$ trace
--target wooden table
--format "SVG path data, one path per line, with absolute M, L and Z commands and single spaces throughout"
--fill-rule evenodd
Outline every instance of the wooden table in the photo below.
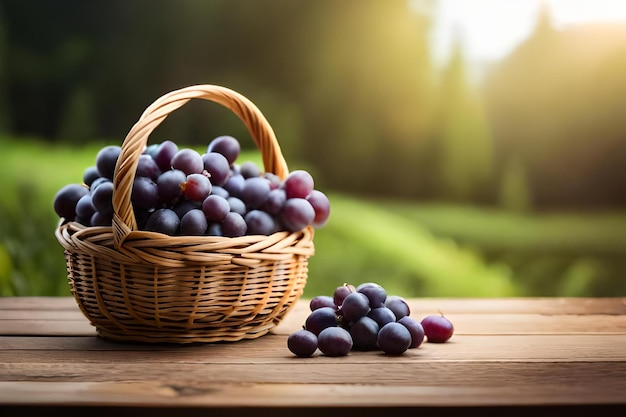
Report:
M 114 415 L 182 416 L 215 415 L 321 416 L 336 410 L 338 415 L 435 416 L 439 415 L 536 416 L 567 412 L 568 417 L 575 415 L 597 416 L 620 415 L 626 410 L 626 298 L 408 299 L 414 318 L 441 311 L 454 323 L 456 331 L 451 340 L 443 344 L 426 343 L 395 358 L 379 352 L 353 352 L 345 357 L 325 357 L 318 352 L 313 358 L 295 358 L 286 347 L 287 334 L 301 327 L 308 312 L 308 300 L 301 300 L 272 334 L 250 341 L 177 347 L 114 343 L 98 338 L 71 298 L 0 298 L 0 416 L 26 415 L 36 411 L 40 415 Z

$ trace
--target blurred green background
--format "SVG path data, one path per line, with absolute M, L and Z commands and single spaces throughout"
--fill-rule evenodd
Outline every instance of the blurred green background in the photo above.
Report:
M 306 295 L 329 294 L 341 283 L 378 282 L 394 293 L 411 296 L 626 296 L 626 25 L 626 21 L 559 24 L 550 2 L 523 1 L 536 6 L 528 32 L 496 57 L 477 59 L 468 46 L 469 32 L 453 28 L 450 43 L 442 48 L 437 33 L 444 12 L 455 1 L 357 0 L 211 0 L 58 1 L 0 0 L 0 295 L 69 295 L 62 250 L 53 235 L 58 220 L 51 207 L 54 195 L 64 184 L 81 181 L 83 169 L 94 163 L 97 151 L 106 144 L 119 144 L 145 108 L 164 93 L 192 84 L 222 84 L 247 96 L 263 111 L 275 130 L 290 168 L 310 170 L 318 188 L 330 195 L 331 220 L 315 234 L 316 255 L 310 260 Z M 168 139 L 202 150 L 215 135 L 228 134 L 238 137 L 247 150 L 241 160 L 258 158 L 244 126 L 233 114 L 211 102 L 191 102 L 166 120 L 150 137 L 153 143 Z M 479 0 L 466 0 L 463 7 L 498 21 L 500 15 Z M 486 36 L 495 39 L 504 34 L 496 29 Z M 517 23 L 502 20 L 501 29 Z

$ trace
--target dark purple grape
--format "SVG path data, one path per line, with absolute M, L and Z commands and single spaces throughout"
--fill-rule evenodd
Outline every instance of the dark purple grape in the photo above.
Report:
M 90 191 L 93 192 L 96 188 L 97 190 L 98 186 L 102 184 L 107 182 L 111 182 L 111 180 L 107 178 L 103 177 L 98 177 L 100 178 L 96 178 L 91 184 L 90 187 Z
M 405 316 L 410 316 L 410 308 L 406 302 L 402 297 L 398 296 L 388 296 L 385 302 L 386 307 L 393 311 L 394 315 L 396 316 L 396 320 L 398 320 Z
M 261 207 L 261 209 L 274 216 L 278 215 L 281 211 L 283 207 L 286 200 L 286 194 L 284 189 L 279 188 L 275 188 L 270 191 L 266 200 Z
M 180 219 L 176 213 L 172 210 L 167 208 L 163 208 L 154 211 L 147 220 L 145 226 L 145 230 L 148 231 L 158 232 L 172 236 L 178 234 L 180 223 Z
M 230 237 L 235 237 L 244 236 L 247 231 L 247 226 L 245 220 L 241 214 L 234 212 L 229 212 L 221 223 L 221 227 L 223 236 Z
M 110 227 L 112 224 L 112 214 L 103 214 L 99 212 L 96 211 L 92 216 L 90 220 L 91 227 L 92 226 L 103 226 Z
M 368 314 L 370 310 L 369 303 L 367 296 L 358 292 L 354 292 L 347 295 L 343 301 L 341 305 L 341 315 L 349 322 L 354 322 Z
M 288 198 L 285 203 L 282 210 L 279 215 L 281 225 L 287 230 L 293 232 L 299 231 L 311 224 L 315 216 L 315 213 L 313 208 L 308 201 L 303 198 Z
M 183 171 L 176 169 L 170 169 L 172 170 L 165 171 L 158 177 L 157 184 L 159 196 L 159 200 L 164 204 L 173 205 L 183 196 L 183 186 L 187 180 L 187 177 Z
M 333 294 L 333 300 L 335 305 L 337 306 L 341 306 L 346 296 L 356 291 L 354 286 L 350 284 L 344 283 L 344 284 L 336 288 Z
M 96 210 L 92 203 L 92 198 L 90 194 L 84 194 L 78 201 L 76 205 L 75 214 L 77 218 L 81 219 L 81 223 L 86 224 L 90 223 L 90 220 Z
M 239 166 L 239 170 L 242 176 L 247 179 L 250 178 L 256 177 L 260 177 L 261 173 L 261 171 L 257 165 L 257 164 L 252 161 L 245 161 Z
M 221 223 L 217 222 L 210 222 L 207 228 L 206 235 L 213 236 L 223 236 L 221 227 Z
M 227 190 L 225 190 L 222 186 L 214 185 L 213 184 L 211 194 L 220 196 L 224 198 L 225 199 L 226 199 L 231 196 L 230 195 Z
M 270 188 L 273 190 L 278 188 L 282 186 L 282 181 L 279 176 L 273 173 L 267 172 L 266 172 L 261 175 L 265 178 L 270 182 Z
M 318 336 L 318 348 L 324 355 L 334 357 L 348 355 L 353 346 L 353 341 L 349 332 L 345 329 L 341 327 L 336 326 L 334 327 L 327 327 L 320 332 Z
M 276 232 L 277 230 L 276 222 L 274 220 L 271 215 L 261 210 L 255 210 L 250 211 L 245 214 L 244 218 L 246 222 L 247 226 L 247 235 L 270 235 Z
M 208 221 L 213 222 L 221 222 L 231 210 L 231 207 L 228 201 L 224 198 L 218 195 L 212 194 L 207 197 L 202 203 L 202 209 Z
M 82 184 L 75 183 L 77 184 L 69 184 L 62 187 L 56 194 L 53 203 L 54 210 L 58 216 L 68 221 L 72 221 L 74 219 L 76 210 L 76 205 L 81 198 L 89 193 L 89 189 Z
M 305 199 L 311 192 L 314 188 L 314 181 L 311 175 L 307 171 L 301 170 L 296 170 L 291 172 L 290 172 L 283 182 L 283 187 L 285 190 L 288 199 L 295 198 L 300 198 Z
M 450 339 L 454 332 L 454 327 L 450 320 L 442 315 L 437 315 L 433 314 L 427 316 L 422 319 L 421 324 L 428 342 L 439 343 L 443 343 Z
M 316 335 L 305 329 L 301 329 L 292 333 L 288 336 L 287 343 L 288 349 L 294 354 L 299 357 L 309 357 L 314 354 L 318 347 L 318 340 Z
M 142 155 L 147 155 L 153 158 L 156 154 L 159 147 L 159 144 L 151 144 L 147 146 L 142 153 Z
M 337 308 L 332 297 L 325 295 L 320 295 L 312 298 L 309 303 L 310 310 L 313 311 L 319 308 L 324 307 L 330 307 L 334 309 L 336 309 Z
M 330 216 L 330 203 L 328 198 L 325 194 L 318 190 L 312 190 L 310 194 L 306 197 L 307 201 L 311 204 L 315 212 L 315 216 L 313 221 L 311 225 L 316 228 L 324 226 L 327 222 Z
M 183 171 L 186 175 L 195 174 L 201 174 L 204 169 L 204 163 L 202 157 L 198 152 L 193 149 L 187 148 L 183 148 L 178 151 L 173 157 L 171 161 L 172 169 L 177 169 Z
M 227 198 L 227 202 L 228 202 L 230 207 L 230 211 L 240 214 L 241 216 L 245 216 L 247 209 L 244 202 L 240 199 L 232 196 Z
M 152 179 L 155 182 L 161 172 L 156 162 L 149 154 L 143 154 L 139 156 L 135 175 L 138 177 L 144 177 Z
M 134 208 L 149 209 L 154 208 L 158 205 L 159 197 L 157 184 L 151 179 L 146 177 L 135 177 L 131 193 L 131 202 Z
M 180 199 L 172 208 L 181 219 L 187 212 L 193 209 L 201 209 L 202 203 L 195 201 L 184 199 Z
M 419 347 L 422 343 L 425 336 L 425 332 L 423 327 L 420 322 L 408 316 L 402 317 L 398 322 L 406 327 L 409 331 L 411 335 L 412 344 L 408 348 L 415 348 Z
M 208 173 L 212 184 L 221 186 L 225 184 L 230 174 L 230 165 L 225 156 L 217 152 L 207 152 L 202 157 L 204 168 Z
M 231 166 L 236 161 L 240 153 L 241 149 L 239 141 L 235 137 L 225 135 L 214 138 L 209 144 L 207 148 L 207 153 L 212 152 L 217 152 L 225 156 Z
M 91 187 L 91 185 L 94 181 L 100 177 L 100 174 L 96 166 L 91 166 L 87 168 L 86 168 L 83 173 L 83 183 L 89 187 Z
M 92 203 L 97 211 L 103 214 L 108 215 L 113 213 L 112 195 L 113 195 L 113 182 L 104 182 L 95 189 L 92 193 Z
M 376 321 L 381 328 L 388 323 L 397 321 L 394 313 L 389 308 L 385 307 L 379 307 L 377 308 L 373 308 L 368 314 L 369 317 Z
M 185 183 L 183 186 L 183 193 L 187 199 L 202 202 L 210 195 L 212 187 L 211 183 L 208 177 L 202 174 L 193 173 L 188 175 Z
M 410 346 L 412 341 L 410 332 L 405 326 L 397 322 L 393 322 L 387 324 L 381 328 L 378 334 L 378 347 L 387 354 L 394 355 L 400 355 L 406 351 Z
M 331 307 L 321 307 L 311 312 L 306 319 L 305 323 L 304 328 L 312 332 L 317 335 L 326 328 L 331 327 L 337 327 L 337 318 L 335 309 Z
M 368 297 L 371 308 L 375 308 L 384 307 L 387 296 L 386 290 L 378 284 L 374 283 L 366 283 L 359 285 L 355 290 L 364 294 Z
M 174 156 L 178 151 L 178 147 L 173 141 L 167 140 L 159 144 L 159 145 L 153 157 L 158 166 L 161 171 L 166 171 L 171 169 L 171 161 Z
M 121 152 L 121 146 L 111 145 L 103 147 L 97 154 L 96 159 L 96 165 L 100 176 L 105 177 L 112 180 L 114 175 L 115 167 L 119 156 Z
M 240 198 L 245 181 L 244 177 L 240 174 L 234 174 L 229 176 L 229 177 L 222 187 L 229 192 L 230 196 L 236 197 Z
M 267 179 L 258 176 L 256 177 L 248 178 L 244 181 L 240 196 L 241 200 L 245 203 L 247 207 L 253 209 L 258 208 L 265 203 L 268 198 L 270 191 L 270 185 Z
M 205 234 L 208 226 L 207 220 L 202 210 L 198 209 L 192 209 L 183 216 L 180 221 L 180 235 L 200 236 Z
M 379 326 L 377 322 L 366 316 L 359 319 L 350 326 L 349 331 L 353 341 L 354 348 L 358 350 L 365 351 L 377 349 Z

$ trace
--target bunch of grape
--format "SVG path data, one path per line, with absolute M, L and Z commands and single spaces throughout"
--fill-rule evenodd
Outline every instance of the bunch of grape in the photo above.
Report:
M 231 237 L 247 235 L 268 235 L 280 231 L 296 232 L 308 226 L 321 227 L 327 222 L 330 212 L 330 204 L 326 194 L 315 189 L 313 177 L 305 170 L 293 170 L 283 181 L 276 174 L 263 172 L 252 160 L 236 164 L 241 149 L 239 141 L 231 136 L 220 136 L 211 140 L 204 155 L 191 148 L 179 148 L 177 144 L 169 140 L 146 147 L 139 158 L 131 193 L 131 201 L 139 229 L 173 235 L 205 235 Z M 95 164 L 84 171 L 82 184 L 69 184 L 59 189 L 54 200 L 54 209 L 58 216 L 68 221 L 75 221 L 87 226 L 111 226 L 113 213 L 112 199 L 114 170 L 122 148 L 114 145 L 102 148 L 97 154 Z
M 298 357 L 310 357 L 319 349 L 325 356 L 346 356 L 353 350 L 364 351 L 381 350 L 388 355 L 400 355 L 409 349 L 419 347 L 425 339 L 429 342 L 442 343 L 450 339 L 454 330 L 452 323 L 442 315 L 428 315 L 420 322 L 410 316 L 410 309 L 407 303 L 402 297 L 393 295 L 389 296 L 383 287 L 375 283 L 365 283 L 356 287 L 347 284 L 337 287 L 332 296 L 322 295 L 312 298 L 309 305 L 311 311 L 302 329 L 295 331 L 288 336 L 287 343 L 288 349 Z

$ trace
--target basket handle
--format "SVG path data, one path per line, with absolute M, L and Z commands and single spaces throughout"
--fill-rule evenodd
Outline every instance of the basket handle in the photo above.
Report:
M 194 85 L 167 93 L 156 100 L 147 108 L 127 135 L 121 147 L 121 152 L 116 165 L 114 174 L 113 209 L 114 207 L 113 226 L 114 244 L 118 250 L 124 241 L 131 232 L 138 229 L 131 202 L 132 187 L 139 158 L 147 145 L 149 136 L 152 132 L 170 113 L 186 104 L 190 99 L 202 99 L 215 102 L 229 109 L 243 121 L 261 154 L 265 171 L 273 173 L 282 179 L 288 175 L 288 168 L 273 130 L 263 114 L 251 101 L 239 93 L 225 87 L 214 85 Z

